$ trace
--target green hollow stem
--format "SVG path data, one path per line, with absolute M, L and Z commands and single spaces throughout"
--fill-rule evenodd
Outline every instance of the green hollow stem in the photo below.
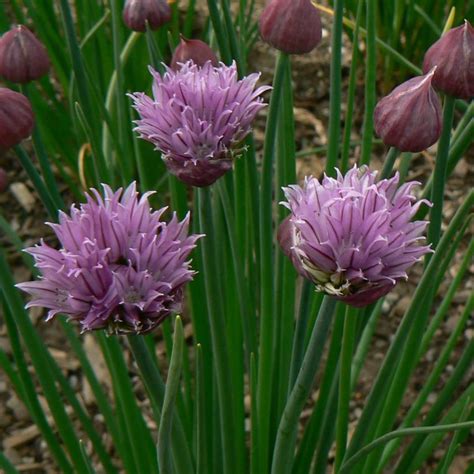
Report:
M 383 409 L 376 415 L 372 412 L 372 419 L 378 420 L 371 434 L 371 439 L 375 438 L 391 430 L 396 418 L 396 414 L 399 408 L 410 377 L 421 355 L 421 351 L 414 351 L 405 350 L 400 352 L 399 362 L 391 381 L 387 379 L 384 384 L 391 386 L 384 398 Z M 423 307 L 419 310 L 411 331 L 404 348 L 416 347 L 426 330 L 426 322 L 429 315 L 429 311 L 433 297 L 455 251 L 461 240 L 470 219 L 463 223 L 456 236 L 450 243 L 450 247 L 444 256 L 444 260 L 437 268 L 437 274 L 430 273 L 432 280 L 430 289 L 424 297 Z M 368 457 L 366 463 L 362 469 L 365 472 L 375 472 L 382 453 L 381 448 L 375 450 Z
M 292 353 L 290 365 L 290 377 L 288 387 L 288 396 L 291 393 L 303 359 L 305 334 L 308 326 L 310 299 L 311 301 L 311 294 L 313 290 L 313 285 L 310 281 L 305 279 L 303 283 L 300 298 L 298 318 L 296 324 L 296 329 L 294 334 L 294 338 L 292 346 Z
M 0 467 L 2 471 L 6 474 L 18 474 L 19 472 L 15 467 L 5 455 L 4 453 L 0 451 Z
M 148 349 L 143 336 L 137 335 L 129 335 L 128 340 L 133 355 L 136 362 L 142 379 L 148 394 L 156 407 L 161 411 L 165 395 L 165 385 Z M 181 421 L 175 413 L 172 434 L 172 442 L 171 447 L 173 454 L 173 461 L 177 473 L 193 473 L 194 469 L 191 452 L 186 439 L 183 426 Z
M 271 472 L 273 474 L 286 474 L 290 472 L 292 465 L 300 414 L 310 393 L 314 379 L 320 364 L 326 340 L 327 340 L 336 304 L 336 300 L 326 296 L 323 301 L 317 318 L 301 368 L 292 391 L 285 407 L 278 430 L 276 439 Z
M 57 208 L 43 180 L 36 169 L 28 155 L 21 145 L 14 146 L 14 148 L 21 164 L 31 181 L 49 215 L 55 220 L 57 215 Z
M 331 48 L 330 89 L 330 105 L 328 139 L 328 152 L 326 166 L 326 173 L 331 176 L 335 175 L 339 154 L 341 119 L 341 71 L 343 16 L 343 0 L 334 0 L 334 9 L 335 13 L 332 31 Z
M 209 467 L 207 451 L 206 427 L 207 421 L 205 415 L 206 411 L 205 407 L 206 389 L 204 374 L 204 365 L 202 350 L 202 346 L 197 343 L 195 352 L 196 362 L 196 382 L 195 386 L 196 400 L 196 474 L 207 474 L 209 471 Z
M 433 184 L 431 198 L 433 205 L 430 212 L 430 223 L 428 231 L 428 241 L 432 244 L 433 248 L 436 248 L 440 238 L 441 232 L 442 215 L 444 196 L 444 192 L 446 177 L 451 132 L 454 115 L 455 98 L 450 96 L 446 96 L 443 111 L 443 125 L 436 158 L 433 179 Z
M 346 458 L 352 457 L 363 445 L 370 431 L 378 420 L 374 419 L 374 413 L 378 412 L 390 387 L 386 383 L 392 376 L 397 367 L 400 353 L 405 344 L 425 301 L 426 297 L 432 289 L 433 275 L 444 260 L 445 253 L 451 244 L 453 238 L 457 233 L 462 223 L 465 219 L 474 201 L 474 190 L 469 195 L 457 211 L 444 235 L 423 276 L 416 289 L 412 302 L 399 327 L 370 392 L 366 404 L 351 440 L 350 444 L 346 453 Z
M 360 160 L 361 164 L 370 164 L 374 125 L 373 116 L 376 100 L 376 9 L 377 2 L 374 0 L 366 0 L 367 30 L 366 49 L 367 47 L 366 60 L 365 89 L 365 104 L 361 156 Z
M 474 298 L 472 295 L 467 304 L 459 322 L 454 331 L 450 336 L 427 380 L 424 382 L 423 387 L 401 424 L 399 428 L 405 428 L 411 425 L 419 414 L 430 394 L 434 390 L 439 379 L 449 360 L 451 354 L 459 337 L 463 330 L 468 317 L 472 313 L 474 302 Z M 379 471 L 389 461 L 390 457 L 399 446 L 399 442 L 394 441 L 386 446 L 383 453 L 381 461 L 379 463 Z
M 359 46 L 359 35 L 360 23 L 362 16 L 363 2 L 360 1 L 357 8 L 356 21 L 353 34 L 352 43 L 353 50 L 352 55 L 347 96 L 347 108 L 344 123 L 343 142 L 341 158 L 341 172 L 343 173 L 348 169 L 349 163 L 349 155 L 351 147 L 351 138 L 356 90 L 357 71 L 359 70 L 359 59 L 360 55 Z
M 221 16 L 219 10 L 217 0 L 208 0 L 207 2 L 209 11 L 209 15 L 211 20 L 213 29 L 215 33 L 219 47 L 222 59 L 225 64 L 229 65 L 232 59 L 229 41 L 229 37 L 226 33 L 225 23 L 221 20 Z
M 278 117 L 280 111 L 286 72 L 289 59 L 288 55 L 280 52 L 278 56 L 273 83 L 273 89 L 269 107 L 264 144 L 264 151 L 261 175 L 260 204 L 260 221 L 259 225 L 260 233 L 260 284 L 261 288 L 260 301 L 260 352 L 258 360 L 258 380 L 257 395 L 259 438 L 258 468 L 260 472 L 268 472 L 270 446 L 270 420 L 272 384 L 272 371 L 274 344 L 273 312 L 274 288 L 273 250 L 274 246 L 273 235 L 273 201 L 272 196 L 273 168 L 276 145 L 276 140 Z
M 236 232 L 233 213 L 227 188 L 222 180 L 217 182 L 216 186 L 220 196 L 227 228 L 233 263 L 239 303 L 239 308 L 242 321 L 242 326 L 247 354 L 246 357 L 248 364 L 250 363 L 250 354 L 255 352 L 257 348 L 256 335 L 252 328 L 252 323 L 249 319 L 253 316 L 250 309 L 248 291 L 245 283 L 245 279 L 242 266 L 242 256 L 236 240 Z
M 394 431 L 386 434 L 378 438 L 365 446 L 344 463 L 339 472 L 341 474 L 349 474 L 354 466 L 373 450 L 380 446 L 385 444 L 391 440 L 400 437 L 412 436 L 419 434 L 444 433 L 445 432 L 462 430 L 474 427 L 474 421 L 458 423 L 424 427 L 408 428 Z
M 58 189 L 57 184 L 52 171 L 41 136 L 38 125 L 36 124 L 33 129 L 32 136 L 34 148 L 40 165 L 44 180 L 53 201 L 57 208 L 62 208 L 64 205 Z M 30 97 L 27 85 L 21 85 L 20 90 L 26 97 L 30 98 Z
M 357 309 L 347 305 L 345 317 L 342 344 L 342 350 L 340 358 L 339 394 L 336 427 L 336 453 L 334 469 L 335 474 L 339 471 L 345 452 L 347 443 L 347 434 L 349 418 L 349 406 L 351 390 L 351 368 L 358 311 Z
M 108 113 L 111 114 L 114 106 L 114 99 L 117 95 L 118 79 L 117 70 L 114 70 L 111 77 L 107 91 L 105 104 L 105 108 Z M 120 68 L 123 68 L 127 62 L 134 47 L 141 35 L 141 33 L 133 32 L 127 40 L 120 54 Z M 109 132 L 107 123 L 104 121 L 102 128 L 102 146 L 103 154 L 109 165 L 111 165 L 111 137 Z
M 132 179 L 134 172 L 129 136 L 129 131 L 130 126 L 128 122 L 127 105 L 124 86 L 124 70 L 121 58 L 121 28 L 122 24 L 121 11 L 121 7 L 118 0 L 110 0 L 109 3 L 112 15 L 112 19 L 111 23 L 112 29 L 112 46 L 116 80 L 116 92 L 115 96 L 119 145 L 123 153 L 119 153 L 118 160 L 122 184 L 127 185 Z
M 242 472 L 244 466 L 239 466 L 236 461 L 241 458 L 237 454 L 237 449 L 234 441 L 235 417 L 233 409 L 232 393 L 232 380 L 229 371 L 229 358 L 227 352 L 224 323 L 221 307 L 220 296 L 215 292 L 219 285 L 218 279 L 219 271 L 214 246 L 215 234 L 213 225 L 210 190 L 209 188 L 198 188 L 197 192 L 199 215 L 200 232 L 207 235 L 201 246 L 204 269 L 205 291 L 207 302 L 213 352 L 213 356 L 216 372 L 220 417 L 220 431 L 222 438 L 222 452 L 225 474 L 238 473 Z
M 451 402 L 455 396 L 455 391 L 459 386 L 467 371 L 472 368 L 472 363 L 474 355 L 474 341 L 471 341 L 463 352 L 455 369 L 422 422 L 424 426 L 429 426 L 434 424 L 451 423 L 459 420 L 459 417 L 466 399 L 474 400 L 474 384 L 471 383 L 444 415 L 445 409 Z M 417 435 L 412 441 L 410 445 L 406 447 L 402 456 L 393 470 L 393 474 L 404 474 L 408 472 L 416 472 L 419 467 L 428 456 L 434 451 L 435 447 L 442 439 L 432 436 L 427 438 Z
M 447 176 L 450 176 L 457 164 L 474 140 L 474 118 L 471 118 L 464 129 L 458 134 L 455 141 L 454 137 L 451 141 L 452 145 L 449 152 L 447 167 Z M 422 198 L 429 198 L 431 195 L 433 187 L 433 175 L 431 175 L 423 190 Z M 413 219 L 423 219 L 428 211 L 427 207 L 421 207 Z
M 171 435 L 174 407 L 179 389 L 183 362 L 183 351 L 184 339 L 181 319 L 178 315 L 175 322 L 173 344 L 173 350 L 170 363 L 164 397 L 158 435 L 157 448 L 158 463 L 161 474 L 173 474 L 172 461 L 170 453 Z
M 29 353 L 44 394 L 50 408 L 60 435 L 69 454 L 74 467 L 79 472 L 83 472 L 84 467 L 78 438 L 69 416 L 67 415 L 63 401 L 57 388 L 55 379 L 43 343 L 33 326 L 28 314 L 24 308 L 24 302 L 14 286 L 14 281 L 4 253 L 0 250 L 0 288 L 4 294 L 6 302 L 14 315 L 18 330 L 21 334 Z
M 385 179 L 389 178 L 391 174 L 396 160 L 400 152 L 397 148 L 393 147 L 391 147 L 388 152 L 385 158 L 382 170 L 380 175 L 380 179 Z
M 73 469 L 61 445 L 60 441 L 56 436 L 51 427 L 39 402 L 36 388 L 28 370 L 28 366 L 20 339 L 20 334 L 15 322 L 13 315 L 3 298 L 3 294 L 0 290 L 0 298 L 3 308 L 3 317 L 15 362 L 19 380 L 19 387 L 23 395 L 22 400 L 27 406 L 30 413 L 33 419 L 40 431 L 54 459 L 64 474 L 73 474 Z
M 339 372 L 338 368 L 340 351 L 343 332 L 345 307 L 342 303 L 338 303 L 335 310 L 334 323 L 331 333 L 331 341 L 328 349 L 325 367 L 319 378 L 319 390 L 317 399 L 310 418 L 306 424 L 293 467 L 293 472 L 300 473 L 307 473 L 311 472 L 312 461 L 315 456 L 319 456 L 319 447 L 324 450 L 322 437 L 325 432 L 325 420 L 331 418 L 328 422 L 334 428 L 334 413 L 336 413 L 337 405 L 338 378 Z M 329 444 L 332 444 L 332 436 Z M 325 456 L 322 456 L 325 462 Z

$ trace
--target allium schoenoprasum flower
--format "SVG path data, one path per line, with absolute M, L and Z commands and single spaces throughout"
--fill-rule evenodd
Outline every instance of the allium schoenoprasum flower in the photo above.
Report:
M 168 170 L 182 181 L 193 186 L 208 186 L 214 182 L 232 167 L 233 159 L 242 153 L 242 142 L 251 130 L 251 125 L 257 113 L 265 106 L 261 94 L 270 88 L 266 86 L 255 88 L 260 74 L 255 73 L 239 80 L 235 61 L 230 67 L 221 63 L 217 68 L 208 62 L 201 68 L 189 60 L 176 72 L 167 67 L 166 72 L 162 75 L 150 68 L 153 79 L 153 99 L 143 93 L 132 94 L 134 105 L 140 116 L 135 130 L 139 132 L 140 137 L 154 144 L 156 148 L 161 151 Z
M 114 191 L 104 184 L 103 196 L 94 188 L 91 195 L 87 195 L 87 202 L 79 207 L 72 206 L 70 215 L 61 212 L 58 224 L 50 224 L 62 245 L 59 251 L 44 243 L 25 250 L 34 257 L 41 274 L 40 280 L 22 283 L 17 286 L 33 297 L 26 307 L 39 306 L 49 309 L 47 321 L 60 312 L 79 322 L 83 331 L 106 328 L 110 333 L 144 333 L 153 329 L 173 312 L 179 312 L 182 304 L 184 284 L 193 278 L 194 273 L 190 266 L 189 255 L 200 235 L 188 235 L 189 214 L 180 222 L 174 214 L 169 224 L 160 219 L 167 208 L 151 211 L 148 199 L 151 193 L 145 193 L 139 198 L 136 191 L 136 186 L 133 182 L 127 189 Z
M 410 221 L 422 203 L 429 204 L 427 200 L 417 200 L 412 191 L 417 182 L 408 182 L 399 186 L 399 175 L 377 182 L 376 173 L 365 167 L 354 167 L 344 176 L 337 170 L 337 179 L 325 176 L 321 182 L 312 177 L 307 177 L 303 187 L 296 185 L 283 188 L 287 201 L 282 203 L 292 212 L 280 226 L 278 240 L 285 254 L 289 257 L 300 274 L 314 283 L 317 290 L 333 296 L 353 306 L 360 307 L 370 304 L 390 291 L 398 281 L 407 278 L 407 270 L 426 253 L 431 251 L 429 246 L 419 246 L 427 221 Z

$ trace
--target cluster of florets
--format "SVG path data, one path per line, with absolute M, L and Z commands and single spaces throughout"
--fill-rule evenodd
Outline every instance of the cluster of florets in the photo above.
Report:
M 288 202 L 283 203 L 292 213 L 282 224 L 279 231 L 279 241 L 284 251 L 291 259 L 295 267 L 302 276 L 314 282 L 317 289 L 355 306 L 365 306 L 389 292 L 399 280 L 407 278 L 407 270 L 426 253 L 430 251 L 428 246 L 419 246 L 427 221 L 409 222 L 425 199 L 418 202 L 411 191 L 417 182 L 408 182 L 399 187 L 399 176 L 376 182 L 376 172 L 371 172 L 365 167 L 360 168 L 354 167 L 344 177 L 337 170 L 337 179 L 325 176 L 321 183 L 313 177 L 306 178 L 304 186 L 291 186 L 283 189 Z
M 195 186 L 208 186 L 232 168 L 233 159 L 241 153 L 242 147 L 241 143 L 251 130 L 251 124 L 257 114 L 265 105 L 260 95 L 269 88 L 265 87 L 254 89 L 260 74 L 252 74 L 245 78 L 239 80 L 236 64 L 215 66 L 209 60 L 201 67 L 189 60 L 176 71 L 168 68 L 163 75 L 150 68 L 153 78 L 153 99 L 142 93 L 133 94 L 134 105 L 140 116 L 135 130 L 139 132 L 140 137 L 153 143 L 163 154 L 163 158 L 170 172 L 186 183 Z
M 83 331 L 105 328 L 114 333 L 143 333 L 151 330 L 172 312 L 180 311 L 183 298 L 183 285 L 192 279 L 194 273 L 190 267 L 189 255 L 200 235 L 188 235 L 189 215 L 180 223 L 175 214 L 168 224 L 160 219 L 166 208 L 151 212 L 148 199 L 151 193 L 146 193 L 139 200 L 134 183 L 125 190 L 112 191 L 110 187 L 104 185 L 104 195 L 93 189 L 93 197 L 87 194 L 87 202 L 79 207 L 72 206 L 70 216 L 61 212 L 59 224 L 50 224 L 62 245 L 59 251 L 44 243 L 26 250 L 34 257 L 42 276 L 40 280 L 17 285 L 33 297 L 28 306 L 39 306 L 48 308 L 48 320 L 61 313 L 80 323 Z

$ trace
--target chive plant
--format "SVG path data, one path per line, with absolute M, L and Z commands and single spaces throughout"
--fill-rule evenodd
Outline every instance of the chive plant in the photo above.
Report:
M 435 450 L 444 452 L 434 471 L 446 474 L 473 426 L 474 384 L 466 380 L 474 350 L 472 341 L 461 343 L 474 302 L 470 294 L 438 359 L 424 371 L 425 383 L 408 410 L 403 408 L 414 373 L 435 339 L 470 268 L 474 246 L 464 244 L 471 223 L 474 192 L 468 192 L 444 228 L 444 190 L 451 173 L 472 143 L 474 120 L 472 99 L 474 34 L 469 22 L 450 30 L 429 49 L 422 67 L 402 55 L 396 36 L 406 23 L 441 35 L 446 10 L 429 19 L 421 4 L 407 9 L 397 2 L 389 35 L 378 27 L 380 1 L 360 2 L 353 20 L 353 2 L 334 1 L 333 8 L 315 7 L 310 0 L 270 0 L 258 17 L 255 0 L 240 0 L 235 10 L 227 0 L 208 0 L 204 17 L 194 1 L 136 0 L 100 2 L 89 0 L 47 2 L 12 0 L 10 10 L 0 6 L 0 72 L 6 84 L 0 90 L 0 146 L 9 161 L 18 159 L 42 204 L 55 238 L 28 248 L 0 210 L 0 229 L 32 274 L 31 281 L 15 281 L 6 245 L 0 249 L 0 304 L 11 351 L 0 350 L 0 365 L 11 386 L 27 408 L 56 467 L 63 473 L 302 474 L 313 473 L 381 473 L 390 462 L 397 473 L 414 472 L 432 463 Z M 314 51 L 322 39 L 321 14 L 331 31 L 329 140 L 325 176 L 296 177 L 296 158 L 313 151 L 297 150 L 292 91 L 300 79 L 292 74 L 293 56 Z M 374 378 L 369 383 L 357 418 L 351 408 L 377 327 L 387 315 L 383 302 L 402 280 L 411 280 L 415 288 Z M 31 320 L 27 310 L 34 305 L 46 309 L 43 324 L 54 324 L 67 340 L 71 356 L 77 358 L 105 425 L 100 431 Z M 272 85 L 261 84 L 259 71 L 250 71 L 247 60 L 259 35 L 276 51 Z M 399 64 L 416 74 L 377 103 L 378 63 L 390 71 Z M 433 177 L 418 183 L 406 179 L 415 155 L 438 142 Z M 352 143 L 357 76 L 363 63 L 365 83 L 364 117 L 360 142 Z M 100 349 L 111 377 L 111 391 L 104 388 L 83 339 L 89 331 Z M 342 56 L 344 25 L 350 29 L 353 51 L 348 93 L 343 95 Z M 381 173 L 373 166 L 375 131 L 387 148 Z M 262 153 L 252 133 L 255 118 L 267 111 Z M 137 370 L 149 407 L 145 414 L 132 374 Z M 2 452 L 0 468 L 11 474 L 20 469 Z M 462 261 L 447 291 L 443 285 L 460 253 Z M 345 126 L 341 128 L 342 98 L 347 97 Z M 39 403 L 38 386 L 49 408 Z M 103 429 L 108 433 L 113 445 L 104 443 Z M 365 59 L 358 42 L 365 41 Z M 160 341 L 166 353 L 156 351 Z M 301 417 L 306 406 L 310 418 Z

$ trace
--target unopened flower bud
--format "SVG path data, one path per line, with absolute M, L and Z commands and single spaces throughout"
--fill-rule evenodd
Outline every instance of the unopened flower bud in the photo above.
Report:
M 380 100 L 377 105 L 374 113 L 375 131 L 385 144 L 406 152 L 419 152 L 426 149 L 435 143 L 440 137 L 442 126 L 441 104 L 437 95 L 431 85 L 435 71 L 434 67 L 428 74 L 410 79 L 397 87 L 388 95 Z
M 170 66 L 175 71 L 180 69 L 181 65 L 190 60 L 195 64 L 201 68 L 207 61 L 211 61 L 212 65 L 216 67 L 220 64 L 213 50 L 204 42 L 200 40 L 187 39 L 182 36 L 180 43 L 175 50 L 173 54 Z
M 425 73 L 430 70 L 435 66 L 437 67 L 433 79 L 433 86 L 446 94 L 463 99 L 471 99 L 474 95 L 474 29 L 467 19 L 463 25 L 448 31 L 436 42 L 429 49 L 425 55 L 423 66 L 423 70 Z
M 18 83 L 26 83 L 30 81 L 38 79 L 48 73 L 50 66 L 49 58 L 46 50 L 43 45 L 29 29 L 22 25 L 18 25 L 3 35 L 0 39 L 0 75 L 11 82 Z
M 7 190 L 8 184 L 8 177 L 6 172 L 5 169 L 1 168 L 0 169 L 0 193 L 2 193 Z
M 23 95 L 6 88 L 0 88 L 0 151 L 5 151 L 19 143 L 30 135 L 32 131 L 34 123 L 34 115 L 29 100 Z
M 123 20 L 127 27 L 134 31 L 145 32 L 147 22 L 151 30 L 155 30 L 171 20 L 171 9 L 166 0 L 127 0 L 124 7 L 123 14 Z
M 320 43 L 322 36 L 322 32 L 320 16 L 318 10 L 312 5 L 311 0 L 270 0 L 260 16 L 259 25 L 260 32 L 262 39 L 277 49 L 289 54 L 303 54 L 311 51 Z

